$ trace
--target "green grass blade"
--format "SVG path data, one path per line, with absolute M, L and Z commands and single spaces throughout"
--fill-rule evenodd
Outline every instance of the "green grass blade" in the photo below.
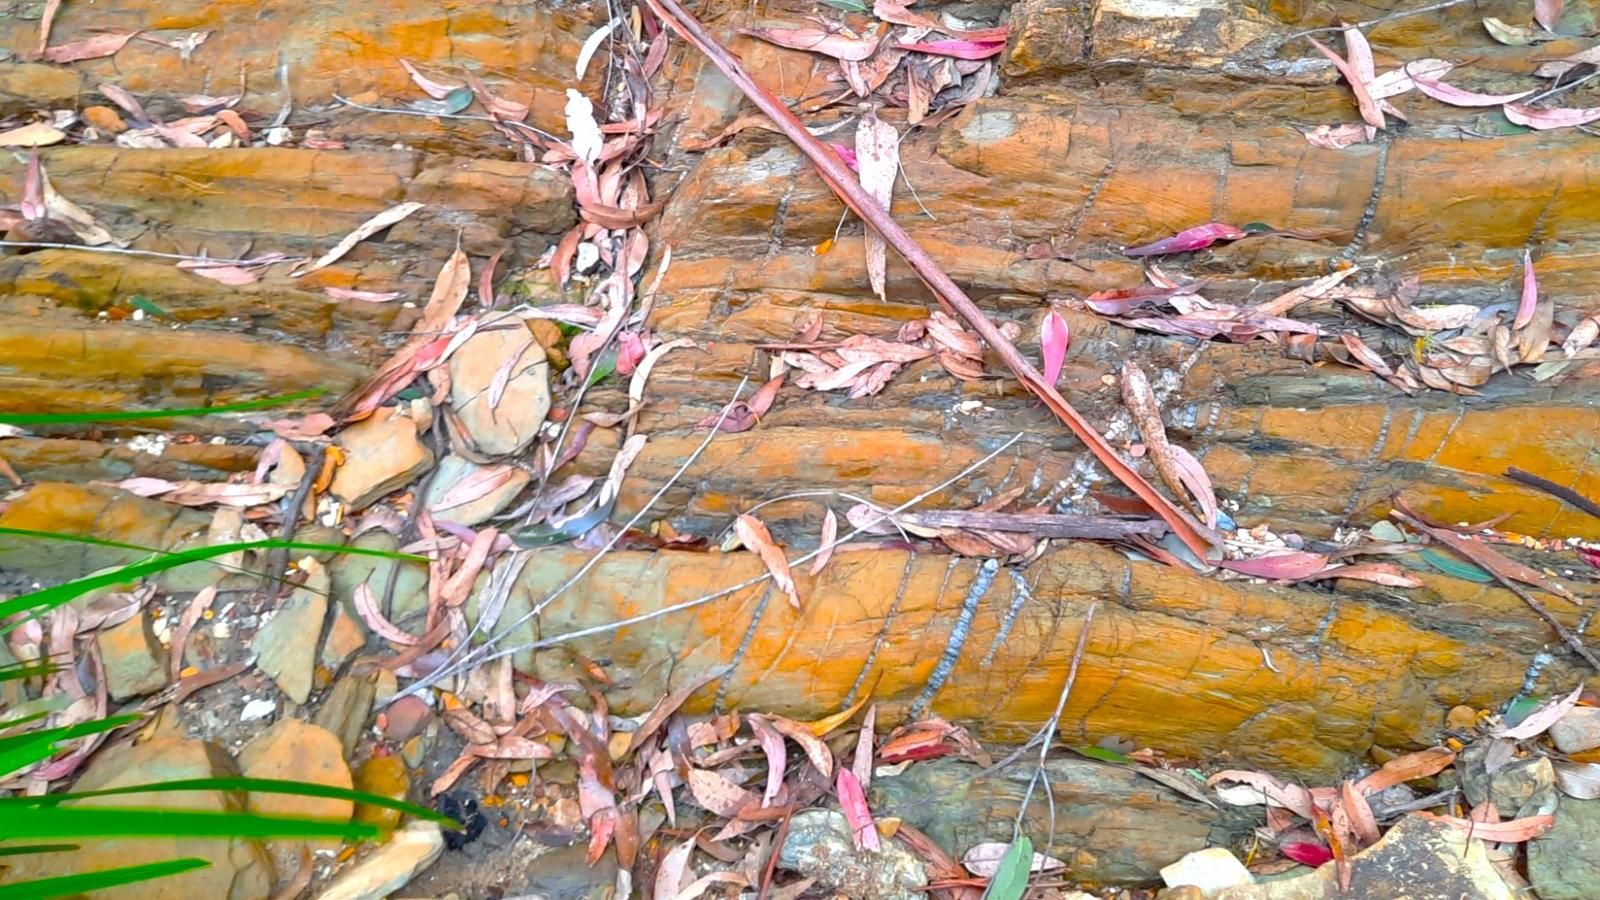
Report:
M 31 844 L 29 845 L 19 845 L 8 847 L 0 846 L 0 857 L 60 852 L 65 852 L 80 849 L 78 844 Z
M 53 668 L 48 662 L 33 661 L 31 662 L 18 662 L 0 666 L 0 682 L 20 680 L 36 676 L 44 676 L 50 674 Z
M 49 806 L 65 801 L 94 797 L 140 793 L 209 790 L 259 792 L 348 800 L 357 803 L 394 809 L 416 817 L 435 821 L 452 828 L 460 828 L 454 820 L 436 811 L 403 801 L 354 790 L 319 784 L 277 779 L 232 777 L 189 779 L 73 793 L 35 796 L 17 796 L 0 798 L 0 809 L 22 806 Z
M 370 840 L 379 836 L 380 828 L 359 822 L 306 818 L 265 816 L 245 813 L 110 807 L 71 807 L 37 806 L 27 809 L 26 814 L 0 818 L 0 840 L 35 840 L 125 837 L 174 837 L 187 838 L 238 837 L 262 839 L 289 838 L 335 838 L 343 840 Z
M 193 856 L 159 862 L 0 885 L 0 900 L 40 900 L 46 898 L 74 896 L 93 891 L 169 876 L 196 869 L 209 867 L 211 862 Z
M 108 731 L 140 719 L 139 715 L 126 715 L 95 720 L 72 725 L 15 735 L 0 737 L 0 777 L 4 776 L 47 758 L 57 750 L 60 743 L 67 740 Z
M 323 388 L 318 388 L 260 399 L 208 407 L 175 408 L 151 410 L 121 410 L 97 412 L 92 411 L 59 413 L 12 413 L 0 412 L 0 423 L 22 426 L 58 425 L 162 419 L 250 411 L 280 406 L 316 397 L 326 392 Z
M 127 565 L 112 571 L 99 573 L 0 602 L 0 621 L 19 612 L 30 612 L 34 615 L 40 615 L 98 588 L 126 582 L 190 563 L 239 552 L 269 549 L 281 549 L 312 552 L 329 552 L 422 562 L 427 562 L 426 557 L 377 549 L 326 544 L 267 540 L 233 543 L 195 548 Z M 0 535 L 23 533 L 36 534 L 19 529 L 0 528 Z M 21 622 L 0 627 L 0 635 L 5 635 Z

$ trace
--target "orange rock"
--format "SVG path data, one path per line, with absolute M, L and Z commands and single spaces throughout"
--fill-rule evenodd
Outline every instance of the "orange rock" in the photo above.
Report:
M 115 109 L 106 106 L 94 105 L 85 108 L 81 114 L 84 120 L 91 126 L 107 134 L 118 134 L 126 130 L 127 126 Z
M 255 737 L 240 750 L 238 757 L 242 772 L 246 777 L 284 779 L 349 789 L 353 783 L 351 772 L 342 755 L 339 738 L 325 729 L 291 718 L 283 718 Z M 249 796 L 249 810 L 256 814 L 309 816 L 341 821 L 350 820 L 355 806 L 349 800 L 251 792 Z M 292 848 L 293 842 L 274 842 L 274 850 L 281 851 Z

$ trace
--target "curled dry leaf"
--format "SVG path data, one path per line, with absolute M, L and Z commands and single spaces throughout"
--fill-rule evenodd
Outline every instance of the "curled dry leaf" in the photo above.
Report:
M 740 30 L 745 34 L 788 48 L 821 53 L 842 61 L 863 61 L 871 57 L 878 49 L 882 36 L 863 38 L 813 27 L 759 27 Z
M 297 269 L 291 273 L 294 277 L 299 277 L 332 264 L 348 253 L 355 245 L 376 233 L 407 218 L 425 205 L 420 202 L 410 201 L 393 206 L 370 218 L 344 237 L 330 250 L 311 264 Z
M 1435 815 L 1423 811 L 1411 814 L 1452 825 L 1465 831 L 1474 839 L 1492 843 L 1517 843 L 1529 841 L 1546 833 L 1554 826 L 1554 815 L 1531 816 L 1504 822 L 1480 822 L 1451 816 Z
M 1532 94 L 1532 90 L 1509 94 L 1492 95 L 1469 91 L 1441 82 L 1418 76 L 1413 76 L 1414 85 L 1422 93 L 1432 98 L 1451 105 L 1463 107 L 1484 107 L 1501 105 L 1515 101 Z
M 879 119 L 875 112 L 869 110 L 857 127 L 855 152 L 862 188 L 886 211 L 891 210 L 892 194 L 899 167 L 899 136 L 895 128 Z M 882 299 L 886 299 L 886 270 L 887 246 L 882 236 L 868 225 L 864 241 L 868 274 L 873 291 Z
M 53 126 L 46 122 L 37 122 L 0 132 L 0 147 L 37 147 L 53 145 L 66 139 L 66 134 Z
M 1514 727 L 1502 727 L 1494 729 L 1491 733 L 1492 737 L 1509 740 L 1526 740 L 1539 736 L 1559 721 L 1576 706 L 1584 688 L 1582 682 L 1569 694 L 1545 704 L 1525 718 Z
M 1441 79 L 1455 68 L 1454 64 L 1444 60 L 1431 58 L 1425 58 L 1410 62 L 1400 68 L 1389 71 L 1372 79 L 1367 85 L 1369 95 L 1375 100 L 1384 99 L 1402 94 L 1416 88 L 1414 78 L 1421 77 L 1437 81 Z M 1364 130 L 1364 126 L 1357 126 Z
M 351 300 L 376 303 L 388 302 L 405 296 L 402 292 L 376 292 L 350 289 L 327 286 L 322 290 L 330 297 L 337 300 Z
M 1515 103 L 1508 103 L 1502 107 L 1505 117 L 1512 122 L 1538 130 L 1546 130 L 1583 125 L 1600 120 L 1600 108 L 1537 108 Z
M 971 847 L 962 858 L 962 865 L 972 874 L 981 878 L 992 878 L 998 871 L 1001 863 L 1010 845 L 1002 842 L 982 842 Z M 1061 870 L 1066 868 L 1066 864 L 1060 860 L 1042 853 L 1034 852 L 1032 856 L 1030 871 L 1034 873 L 1041 873 Z
M 1523 261 L 1524 273 L 1520 301 L 1512 324 L 1513 330 L 1519 330 L 1528 326 L 1534 317 L 1538 302 L 1538 285 L 1530 251 L 1525 250 Z
M 1357 783 L 1357 790 L 1366 795 L 1376 794 L 1396 785 L 1420 778 L 1428 777 L 1442 771 L 1454 762 L 1456 754 L 1446 747 L 1434 747 L 1401 755 L 1382 765 L 1379 770 L 1368 775 Z
M 677 845 L 662 858 L 656 873 L 653 897 L 657 900 L 675 900 L 683 888 L 688 871 L 689 860 L 695 847 L 695 842 L 692 838 Z
M 374 633 L 385 640 L 404 646 L 411 646 L 418 644 L 418 639 L 393 624 L 379 610 L 369 583 L 363 582 L 353 591 L 353 602 L 358 615 Z
M 1314 818 L 1313 810 L 1314 806 L 1311 793 L 1301 786 L 1283 782 L 1268 774 L 1246 770 L 1225 770 L 1212 775 L 1207 781 L 1207 787 L 1214 787 L 1225 782 L 1239 782 L 1241 787 L 1236 794 L 1219 789 L 1218 794 L 1224 801 L 1234 805 L 1259 804 L 1263 803 L 1287 809 L 1309 820 Z
M 687 781 L 691 794 L 698 805 L 720 816 L 731 818 L 735 817 L 748 806 L 759 806 L 760 798 L 716 772 L 692 767 L 689 772 Z
M 1067 322 L 1059 313 L 1052 309 L 1044 318 L 1040 331 L 1040 338 L 1042 369 L 1045 381 L 1053 385 L 1058 382 L 1064 365 L 1064 360 L 1070 344 L 1070 330 Z
M 852 840 L 857 850 L 876 852 L 881 851 L 881 842 L 861 784 L 851 769 L 842 766 L 837 773 L 836 786 L 837 797 L 852 834 Z
M 779 716 L 766 717 L 778 732 L 793 740 L 802 747 L 810 763 L 824 779 L 832 778 L 834 769 L 834 758 L 831 750 L 807 724 Z
M 1564 11 L 1565 0 L 1534 0 L 1534 18 L 1546 31 L 1555 32 L 1558 23 Z
M 1320 125 L 1309 131 L 1303 133 L 1308 143 L 1315 147 L 1338 150 L 1367 141 L 1366 125 L 1354 123 L 1346 123 L 1336 126 Z
M 787 750 L 783 737 L 764 717 L 757 715 L 749 715 L 747 720 L 767 760 L 768 767 L 766 783 L 761 802 L 763 808 L 770 806 L 782 788 L 787 760 Z
M 1124 250 L 1124 255 L 1138 257 L 1194 251 L 1208 247 L 1219 241 L 1236 240 L 1247 236 L 1247 232 L 1230 225 L 1214 222 L 1187 229 L 1171 237 Z
M 1368 92 L 1366 86 L 1366 81 L 1352 64 L 1312 37 L 1307 39 L 1338 69 L 1350 86 L 1355 96 L 1361 116 L 1368 126 L 1380 130 L 1385 128 L 1386 124 L 1382 110 Z
M 1250 576 L 1283 581 L 1296 581 L 1306 579 L 1323 571 L 1329 563 L 1328 555 L 1303 551 L 1286 551 L 1248 559 L 1224 560 L 1218 564 L 1224 568 Z
M 123 32 L 108 32 L 96 35 L 86 39 L 48 48 L 43 52 L 43 58 L 48 62 L 63 64 L 112 56 L 122 49 L 138 32 L 133 30 Z
M 1577 323 L 1562 344 L 1563 354 L 1568 358 L 1575 356 L 1579 351 L 1587 348 L 1595 342 L 1596 338 L 1600 336 L 1600 316 L 1588 316 Z
M 967 60 L 981 60 L 1001 54 L 1005 48 L 1005 40 L 972 40 L 952 39 L 927 42 L 896 44 L 899 49 L 915 52 Z
M 434 80 L 423 75 L 407 60 L 402 58 L 398 62 L 410 75 L 415 84 L 433 99 L 442 100 L 465 85 L 446 83 Z
M 735 521 L 735 530 L 744 546 L 756 552 L 760 557 L 770 573 L 774 583 L 789 597 L 790 602 L 797 610 L 801 608 L 801 600 L 790 570 L 786 554 L 776 544 L 766 526 L 757 518 L 748 514 L 740 514 Z
M 826 509 L 819 542 L 819 553 L 812 563 L 808 571 L 811 576 L 816 576 L 823 571 L 832 557 L 837 539 L 838 527 L 838 520 L 832 509 Z

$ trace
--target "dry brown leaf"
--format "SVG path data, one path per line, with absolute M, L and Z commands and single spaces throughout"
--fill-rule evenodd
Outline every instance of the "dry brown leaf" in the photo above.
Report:
M 311 264 L 297 269 L 291 273 L 294 277 L 299 277 L 332 264 L 344 256 L 357 244 L 380 231 L 407 218 L 425 205 L 420 202 L 410 201 L 393 206 L 371 217 L 343 238 L 330 250 Z
M 834 769 L 834 761 L 831 749 L 804 723 L 778 716 L 767 717 L 775 729 L 801 746 L 812 766 L 827 780 L 831 780 Z
M 734 783 L 720 773 L 692 767 L 689 772 L 687 782 L 693 797 L 698 805 L 718 815 L 731 818 L 736 816 L 748 806 L 759 806 L 760 798 Z
M 53 145 L 66 139 L 66 134 L 53 126 L 46 122 L 37 122 L 0 132 L 0 147 L 37 147 Z
M 63 64 L 112 56 L 122 49 L 138 32 L 133 30 L 124 32 L 106 32 L 82 40 L 47 48 L 43 53 L 43 58 L 48 62 Z
M 893 190 L 899 167 L 899 136 L 894 126 L 880 120 L 873 111 L 868 111 L 859 123 L 856 133 L 856 154 L 859 166 L 860 183 L 865 191 L 886 211 L 891 210 Z M 886 298 L 886 272 L 887 246 L 882 236 L 869 226 L 866 230 L 865 243 L 868 276 L 873 290 L 881 300 Z
M 743 545 L 757 553 L 770 573 L 774 583 L 788 596 L 791 603 L 797 610 L 801 608 L 801 600 L 790 570 L 786 554 L 776 544 L 766 526 L 757 518 L 748 514 L 740 514 L 735 521 L 735 530 Z
M 818 576 L 831 559 L 837 538 L 838 526 L 838 520 L 832 509 L 826 509 L 820 537 L 819 547 L 820 551 L 818 555 L 813 561 L 808 571 L 811 576 Z

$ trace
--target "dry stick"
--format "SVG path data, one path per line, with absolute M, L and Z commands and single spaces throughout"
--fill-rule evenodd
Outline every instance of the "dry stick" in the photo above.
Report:
M 580 638 L 618 630 L 706 604 L 769 580 L 772 575 L 768 572 L 740 583 L 678 604 L 610 623 L 590 627 L 498 651 L 474 662 L 478 664 L 485 664 L 522 651 L 543 649 Z M 789 562 L 793 566 L 798 566 L 815 558 L 825 551 L 844 543 L 865 532 L 866 527 L 904 511 L 939 493 L 983 466 L 1019 441 L 1025 432 L 1018 432 L 999 447 L 939 484 L 919 494 L 864 526 L 855 529 Z M 443 668 L 396 693 L 390 702 L 424 689 L 449 674 Z
M 434 119 L 441 119 L 488 122 L 492 124 L 509 126 L 522 129 L 545 139 L 561 141 L 549 133 L 528 124 L 511 120 L 502 120 L 489 116 L 483 116 L 472 114 L 432 113 L 409 109 L 367 106 L 334 93 L 332 96 L 334 100 L 346 106 L 359 110 L 375 113 L 401 115 Z
M 1072 688 L 1085 650 L 1087 637 L 1099 602 L 1094 600 L 1086 610 L 1067 677 L 1052 715 L 1043 728 L 1036 768 L 1021 802 L 1014 824 L 1014 834 L 1020 833 L 1021 823 L 1031 799 L 1035 787 L 1041 778 L 1047 778 L 1045 767 L 1054 736 Z M 1047 848 L 1053 842 L 1055 822 L 1054 799 L 1047 786 L 1047 794 L 1050 804 L 1050 833 L 1046 843 Z
M 752 80 L 737 61 L 675 0 L 646 0 L 654 12 L 700 51 L 794 142 L 819 170 L 826 184 L 867 224 L 878 231 L 912 267 L 941 303 L 956 313 L 994 349 L 1027 390 L 1039 397 L 1122 483 L 1158 512 L 1191 551 L 1203 559 L 1212 551 L 1216 542 L 1213 535 L 1119 458 L 1105 438 L 1050 385 L 1010 341 L 882 206 L 865 193 L 838 155 L 815 138 L 785 105 Z
M 1530 486 L 1554 496 L 1590 515 L 1600 518 L 1600 505 L 1574 490 L 1550 481 L 1537 475 L 1515 467 L 1510 467 L 1505 471 L 1505 476 L 1520 483 Z
M 214 265 L 226 265 L 255 267 L 283 263 L 296 262 L 306 257 L 286 257 L 265 262 L 259 260 L 215 258 L 109 246 L 96 246 L 55 242 L 22 241 L 0 240 L 0 248 L 10 247 L 36 249 L 62 249 L 197 262 L 201 262 Z
M 1374 18 L 1346 25 L 1327 26 L 1294 33 L 1284 38 L 1284 42 L 1309 35 L 1328 32 L 1341 32 L 1349 28 L 1363 29 L 1401 19 L 1449 8 L 1468 2 L 1470 0 L 1443 0 L 1429 5 L 1413 9 L 1399 11 Z
M 1504 586 L 1521 598 L 1530 609 L 1559 635 L 1563 642 L 1596 671 L 1600 673 L 1600 660 L 1593 655 L 1576 635 L 1568 629 L 1535 597 L 1520 585 L 1502 575 L 1493 568 L 1481 567 Z M 1426 533 L 1432 530 L 1417 519 L 1395 509 L 1394 514 Z M 1477 565 L 1476 561 L 1447 543 L 1440 541 L 1442 545 L 1466 561 Z

